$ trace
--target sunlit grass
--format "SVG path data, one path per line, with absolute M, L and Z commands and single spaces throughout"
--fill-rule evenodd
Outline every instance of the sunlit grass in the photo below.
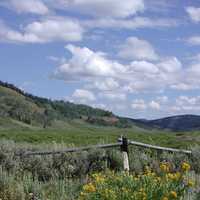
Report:
M 196 144 L 200 144 L 200 136 L 199 132 L 181 133 L 177 133 L 169 132 L 154 130 L 148 130 L 133 128 L 122 129 L 114 127 L 110 127 L 96 126 L 85 123 L 75 122 L 68 122 L 61 127 L 60 124 L 58 127 L 50 128 L 45 129 L 32 127 L 33 128 L 24 127 L 18 128 L 12 127 L 9 129 L 0 129 L 0 139 L 13 140 L 17 142 L 26 142 L 35 144 L 44 143 L 51 143 L 53 142 L 69 144 L 73 144 L 77 146 L 82 146 L 90 144 L 116 142 L 118 137 L 121 135 L 125 135 L 130 139 L 138 141 L 167 147 L 184 148 L 190 147 L 192 145 Z

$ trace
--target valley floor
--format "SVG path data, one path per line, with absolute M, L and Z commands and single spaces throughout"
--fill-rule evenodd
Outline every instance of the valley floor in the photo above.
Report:
M 146 129 L 137 127 L 127 128 L 119 128 L 106 126 L 102 126 L 92 125 L 84 122 L 80 120 L 76 120 L 64 123 L 65 122 L 55 122 L 53 126 L 45 129 L 41 127 L 36 127 L 23 124 L 17 121 L 12 120 L 0 119 L 0 139 L 11 140 L 18 142 L 25 142 L 34 144 L 49 143 L 63 143 L 67 145 L 84 146 L 89 144 L 108 143 L 112 142 L 116 142 L 117 138 L 123 135 L 127 136 L 129 139 L 161 146 L 179 148 L 190 148 L 190 146 L 199 145 L 200 143 L 200 132 L 172 132 Z

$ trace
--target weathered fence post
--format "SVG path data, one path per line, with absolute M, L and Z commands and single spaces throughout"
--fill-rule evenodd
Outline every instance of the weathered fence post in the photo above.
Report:
M 123 158 L 123 166 L 125 171 L 129 171 L 129 165 L 128 150 L 128 139 L 125 137 L 120 138 L 122 139 L 121 149 Z

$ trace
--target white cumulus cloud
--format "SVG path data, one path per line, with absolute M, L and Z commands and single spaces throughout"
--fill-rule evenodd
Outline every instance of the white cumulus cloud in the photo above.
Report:
M 122 101 L 126 100 L 127 97 L 126 94 L 122 93 L 108 92 L 103 92 L 105 93 L 101 93 L 100 92 L 99 97 L 114 101 Z
M 200 45 L 200 36 L 196 35 L 198 36 L 193 36 L 188 39 L 187 40 L 188 43 L 192 45 Z
M 200 8 L 198 7 L 188 6 L 190 7 L 186 7 L 186 11 L 191 19 L 193 21 L 197 23 L 200 22 Z
M 164 27 L 162 28 L 169 27 L 174 27 L 178 25 L 179 23 L 177 20 L 165 18 L 159 18 L 161 19 L 155 18 L 142 17 L 136 16 L 131 18 L 126 19 L 122 19 L 108 18 L 107 19 L 103 18 L 97 19 L 85 20 L 82 22 L 85 27 L 88 28 L 107 28 L 124 29 L 128 29 L 132 30 L 142 28 L 157 28 Z
M 74 101 L 82 103 L 86 103 L 88 102 L 95 101 L 96 99 L 94 95 L 91 91 L 82 89 L 76 89 L 72 95 L 72 99 L 74 99 Z
M 67 80 L 74 79 L 80 80 L 80 77 L 84 78 L 99 77 L 104 77 L 106 78 L 119 76 L 119 74 L 121 74 L 125 71 L 124 66 L 115 61 L 110 60 L 106 58 L 105 54 L 101 52 L 95 52 L 86 47 L 81 48 L 73 45 L 67 45 L 66 48 L 72 55 L 72 58 L 70 59 L 64 64 L 58 67 L 54 75 L 55 77 Z
M 125 44 L 121 46 L 121 48 L 119 52 L 119 56 L 123 58 L 131 60 L 136 59 L 156 60 L 158 59 L 158 56 L 155 51 L 153 47 L 148 41 L 140 39 L 136 37 L 130 37 L 126 39 Z
M 73 45 L 67 45 L 66 48 L 72 55 L 65 63 L 57 67 L 53 75 L 54 78 L 63 80 L 68 81 L 72 81 L 85 82 L 87 88 L 93 89 L 95 88 L 99 90 L 120 90 L 124 92 L 137 92 L 162 90 L 170 87 L 179 83 L 181 78 L 182 72 L 183 70 L 181 62 L 175 57 L 169 58 L 162 60 L 157 63 L 153 63 L 146 61 L 134 61 L 128 64 L 122 64 L 117 61 L 107 58 L 106 54 L 102 52 L 96 52 L 86 47 L 80 47 Z
M 100 17 L 104 17 L 102 18 L 108 17 L 123 18 L 128 17 L 144 10 L 144 1 L 142 0 L 130 0 L 126 1 L 116 0 L 55 0 L 53 1 L 51 0 L 49 1 L 54 7 L 67 10 L 71 10 L 75 11 L 79 13 L 83 13 L 91 16 Z
M 154 64 L 146 61 L 132 61 L 130 65 L 132 69 L 135 73 L 144 73 L 148 75 L 149 73 L 149 75 L 151 74 L 155 74 L 159 72 L 159 71 L 158 67 Z
M 44 19 L 40 21 L 36 21 L 31 23 L 24 27 L 23 26 L 23 30 L 18 31 L 14 30 L 7 26 L 2 22 L 0 24 L 0 40 L 11 42 L 32 43 L 43 43 L 55 41 L 81 41 L 84 30 L 76 20 L 74 20 L 67 18 L 50 18 L 48 19 Z
M 179 114 L 190 113 L 194 113 L 198 114 L 200 110 L 200 96 L 188 96 L 184 95 L 182 96 L 178 96 L 175 101 L 175 106 L 172 106 L 170 109 L 175 112 L 178 112 Z
M 16 12 L 21 13 L 31 13 L 40 15 L 44 15 L 49 13 L 49 9 L 48 8 L 44 3 L 42 0 L 2 0 L 2 2 L 0 2 L 0 5 L 6 6 L 6 7 L 16 11 Z
M 93 84 L 88 87 L 93 88 L 94 88 L 104 91 L 110 91 L 117 90 L 120 86 L 118 82 L 119 81 L 114 80 L 116 79 L 110 78 L 105 78 L 102 82 L 102 79 L 98 80 L 95 81 L 94 84 Z
M 161 107 L 159 103 L 160 102 L 152 101 L 149 103 L 149 107 L 154 110 L 160 110 L 160 106 Z
M 131 106 L 133 109 L 140 110 L 144 110 L 148 107 L 147 106 L 144 100 L 142 99 L 136 99 L 132 102 Z

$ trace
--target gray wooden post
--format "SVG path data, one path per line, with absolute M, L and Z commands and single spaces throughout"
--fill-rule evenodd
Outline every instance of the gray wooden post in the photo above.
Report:
M 126 137 L 122 137 L 122 141 L 121 148 L 123 159 L 123 166 L 125 171 L 129 171 L 130 170 L 129 166 L 128 151 L 128 139 Z

